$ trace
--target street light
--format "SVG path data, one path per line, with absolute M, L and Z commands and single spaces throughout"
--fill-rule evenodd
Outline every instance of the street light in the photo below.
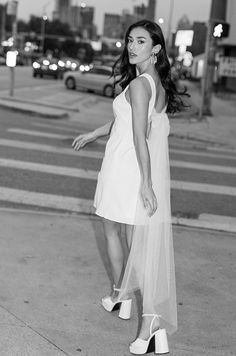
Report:
M 42 17 L 41 24 L 41 48 L 42 54 L 44 53 L 44 49 L 45 35 L 45 25 L 48 18 L 46 14 L 45 13 Z

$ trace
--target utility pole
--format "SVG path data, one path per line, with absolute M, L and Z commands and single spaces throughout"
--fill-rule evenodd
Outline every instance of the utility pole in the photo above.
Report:
M 215 21 L 221 20 L 225 21 L 226 16 L 227 0 L 212 0 L 210 13 L 210 17 L 208 22 L 207 31 L 207 35 L 205 49 L 205 55 L 204 66 L 201 89 L 202 93 L 201 100 L 201 104 L 199 112 L 199 119 L 203 119 L 203 116 L 207 115 L 211 116 L 212 114 L 211 108 L 213 87 L 213 83 L 215 72 L 215 60 L 217 45 L 217 39 L 213 35 L 213 28 Z
M 10 96 L 14 96 L 15 79 L 15 75 L 16 55 L 16 47 L 17 27 L 17 15 L 18 1 L 14 0 L 12 0 L 7 2 L 7 14 L 11 16 L 12 18 L 12 34 L 13 44 L 12 48 L 9 52 L 14 58 L 13 63 L 8 64 L 8 60 L 7 62 L 8 67 L 9 65 L 10 71 L 10 93 L 9 91 Z
M 4 5 L 0 5 L 1 7 L 1 31 L 0 44 L 1 46 L 2 41 L 6 40 L 5 39 L 5 33 L 6 17 L 6 4 L 2 4 Z
M 172 26 L 172 22 L 174 7 L 174 0 L 170 0 L 169 14 L 168 21 L 167 31 L 166 40 L 166 47 L 169 51 L 169 49 L 171 45 L 171 34 Z

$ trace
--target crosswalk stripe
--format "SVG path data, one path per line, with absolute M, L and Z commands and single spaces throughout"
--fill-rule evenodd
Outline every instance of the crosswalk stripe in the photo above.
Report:
M 97 179 L 98 172 L 96 171 L 89 170 L 83 169 L 73 168 L 61 166 L 57 166 L 46 164 L 36 163 L 32 162 L 22 161 L 7 159 L 0 158 L 0 166 L 5 167 L 24 170 L 30 170 L 30 171 L 46 173 L 66 176 L 73 177 L 89 179 Z
M 218 172 L 232 174 L 236 174 L 236 167 L 231 167 L 215 165 L 205 164 L 189 162 L 173 160 L 170 160 L 170 163 L 172 167 L 184 168 L 189 169 L 194 169 L 208 171 L 214 172 Z
M 98 158 L 102 158 L 104 153 L 94 151 L 82 150 L 76 152 L 71 149 L 67 148 L 58 148 L 53 146 L 26 142 L 19 141 L 15 141 L 4 139 L 0 139 L 0 145 L 8 146 L 27 149 L 37 150 L 55 153 L 60 153 L 64 154 L 75 155 L 83 157 Z M 170 162 L 172 167 L 177 167 L 191 169 L 205 170 L 209 171 L 227 173 L 236 174 L 236 167 L 230 167 L 214 165 L 196 163 L 170 160 Z
M 182 181 L 171 181 L 171 188 L 177 190 L 193 191 L 197 192 L 213 194 L 227 195 L 232 196 L 236 196 L 236 189 L 235 187 L 216 185 L 199 183 Z
M 207 157 L 212 158 L 232 160 L 236 160 L 236 155 L 234 156 L 227 155 L 227 153 L 232 151 L 222 150 L 213 150 L 212 148 L 212 152 L 216 152 L 216 154 L 209 152 L 208 147 L 206 151 L 206 152 L 193 151 L 189 151 L 181 149 L 175 148 L 170 148 L 170 153 L 174 153 L 178 154 L 178 153 L 186 155 L 195 156 Z M 59 134 L 44 132 L 45 131 L 30 130 L 15 128 L 10 128 L 6 131 L 13 133 L 18 133 L 16 134 L 35 136 L 49 138 L 60 139 L 64 140 L 69 139 L 73 140 L 73 138 L 78 134 L 75 130 L 75 135 L 72 137 L 67 135 Z M 107 140 L 102 138 L 95 141 L 99 144 L 101 145 L 105 145 L 107 141 Z M 46 124 L 39 124 L 39 126 L 43 126 L 52 127 Z M 217 153 L 217 152 L 222 152 L 226 154 L 221 154 Z
M 50 133 L 42 131 L 38 131 L 30 130 L 15 128 L 11 128 L 7 130 L 7 131 L 11 133 L 15 133 L 19 134 L 32 136 L 36 137 L 40 137 L 56 139 L 67 140 L 71 140 L 71 141 L 75 138 L 76 134 L 72 138 L 72 136 L 60 134 Z M 96 143 L 103 145 L 105 145 L 107 140 L 99 139 L 95 141 L 97 142 Z
M 181 154 L 191 156 L 195 156 L 211 158 L 223 159 L 232 160 L 236 160 L 236 155 L 234 156 L 227 155 L 223 154 L 217 154 L 211 153 L 207 151 L 189 151 L 181 149 L 172 148 L 171 147 L 169 151 L 172 153 Z
M 63 139 L 67 139 L 69 138 L 68 135 L 57 134 L 53 133 L 49 133 L 41 131 L 28 130 L 17 128 L 9 128 L 7 131 L 11 133 L 14 133 L 26 135 L 35 136 L 48 138 Z
M 64 196 L 49 194 L 34 192 L 3 187 L 0 187 L 0 201 L 5 201 L 14 203 L 30 205 L 56 209 L 66 210 L 75 212 L 92 213 L 94 210 L 92 206 L 94 202 L 91 200 Z
M 0 159 L 0 166 L 5 167 L 17 169 L 30 170 L 30 171 L 47 173 L 79 178 L 89 179 L 93 180 L 97 179 L 98 172 L 93 170 L 89 170 L 59 166 L 22 161 L 7 159 Z M 191 182 L 181 181 L 177 181 L 173 180 L 171 183 L 171 187 L 172 189 L 192 191 L 202 192 L 207 193 L 228 195 L 232 196 L 236 196 L 236 187 L 207 184 Z
M 9 147 L 23 149 L 39 151 L 51 153 L 63 154 L 68 155 L 76 156 L 99 159 L 102 159 L 105 153 L 94 151 L 85 150 L 75 151 L 71 148 L 63 148 L 49 145 L 45 144 L 31 143 L 31 142 L 12 140 L 4 139 L 0 139 L 0 146 L 4 146 Z
M 15 141 L 4 139 L 0 139 L 0 145 L 13 147 L 17 148 L 33 150 L 37 150 L 47 152 L 72 155 L 91 158 L 102 159 L 104 155 L 102 152 L 93 151 L 85 150 L 81 150 L 76 152 L 72 149 L 66 148 L 61 148 L 48 145 L 32 143 L 19 141 Z M 236 174 L 236 167 L 231 167 L 215 165 L 197 163 L 181 161 L 171 160 L 170 163 L 172 167 L 184 168 L 189 169 L 195 169 L 220 173 Z

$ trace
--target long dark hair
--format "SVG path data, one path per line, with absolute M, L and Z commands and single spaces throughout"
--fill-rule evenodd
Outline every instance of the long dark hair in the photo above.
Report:
M 171 77 L 171 69 L 169 61 L 167 55 L 164 37 L 161 29 L 159 25 L 154 22 L 147 20 L 141 20 L 131 25 L 128 29 L 125 36 L 125 44 L 124 49 L 120 57 L 115 63 L 113 67 L 113 74 L 117 75 L 119 73 L 120 77 L 115 83 L 121 86 L 122 90 L 137 76 L 136 71 L 136 65 L 130 64 L 129 60 L 127 47 L 128 43 L 128 38 L 130 33 L 134 28 L 141 27 L 145 29 L 149 33 L 153 43 L 153 46 L 160 44 L 161 48 L 157 55 L 157 62 L 155 65 L 156 69 L 159 74 L 162 85 L 166 92 L 167 106 L 167 112 L 172 113 L 178 112 L 182 109 L 187 106 L 180 97 L 184 95 L 189 96 L 187 92 L 186 88 L 182 91 L 178 91 L 174 82 Z

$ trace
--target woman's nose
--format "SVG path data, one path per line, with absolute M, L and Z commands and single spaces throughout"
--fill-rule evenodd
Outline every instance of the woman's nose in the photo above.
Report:
M 132 43 L 129 43 L 129 48 L 130 50 L 134 48 L 134 42 L 130 42 Z

